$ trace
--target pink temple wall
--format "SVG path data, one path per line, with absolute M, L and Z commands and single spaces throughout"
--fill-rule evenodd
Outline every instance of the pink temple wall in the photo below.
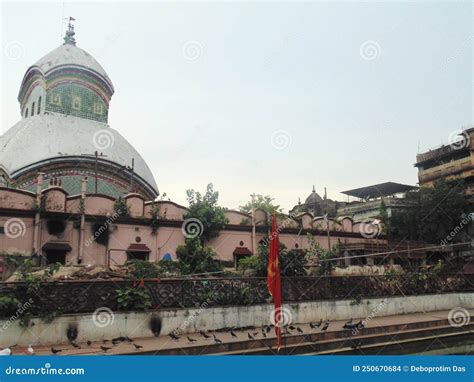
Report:
M 83 204 L 87 220 L 84 227 L 84 248 L 82 262 L 86 264 L 123 264 L 127 258 L 126 249 L 133 244 L 144 245 L 150 249 L 149 261 L 160 261 L 167 252 L 176 260 L 176 248 L 185 243 L 180 223 L 188 209 L 171 201 L 145 202 L 137 193 L 123 197 L 129 207 L 130 218 L 120 219 L 114 211 L 114 199 L 104 195 L 87 195 Z M 52 212 L 65 214 L 59 217 L 67 220 L 65 231 L 59 235 L 49 235 L 47 227 L 47 218 L 42 217 L 39 226 L 39 248 L 48 243 L 67 243 L 73 249 L 67 254 L 66 261 L 72 264 L 77 263 L 80 244 L 79 215 L 81 211 L 81 199 L 77 196 L 70 197 L 57 185 L 43 191 L 44 207 L 43 215 Z M 31 255 L 33 248 L 35 194 L 24 191 L 0 188 L 0 227 L 5 227 L 8 220 L 17 219 L 24 223 L 25 231 L 19 238 L 12 238 L 0 233 L 0 254 L 14 254 Z M 225 213 L 229 221 L 229 226 L 221 232 L 219 236 L 208 244 L 216 251 L 218 259 L 225 261 L 234 261 L 234 251 L 240 247 L 245 247 L 252 251 L 251 216 L 237 211 L 230 210 Z M 344 218 L 339 221 L 329 220 L 332 246 L 339 240 L 344 244 L 368 241 L 359 234 L 359 223 L 354 224 L 351 218 Z M 286 229 L 294 229 L 291 233 L 281 232 L 280 241 L 290 249 L 303 249 L 308 247 L 308 240 L 305 233 L 297 233 L 301 226 L 295 219 L 282 217 L 278 222 Z M 102 216 L 109 227 L 109 245 L 101 245 L 94 240 L 94 220 L 97 215 Z M 308 230 L 318 229 L 324 232 L 327 226 L 324 219 L 314 217 L 309 214 L 300 215 L 302 228 Z M 160 221 L 156 234 L 152 232 L 150 218 L 153 204 L 157 208 Z M 265 212 L 257 209 L 255 213 L 256 226 L 265 224 L 267 217 Z M 322 247 L 327 249 L 328 245 L 326 234 L 320 233 L 314 238 Z M 264 233 L 256 233 L 256 243 L 264 239 Z M 357 237 L 343 236 L 343 232 L 356 233 Z

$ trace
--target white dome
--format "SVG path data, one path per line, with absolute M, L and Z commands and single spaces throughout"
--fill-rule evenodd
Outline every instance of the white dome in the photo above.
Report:
M 0 165 L 12 178 L 25 170 L 33 167 L 38 163 L 51 159 L 74 156 L 81 156 L 85 154 L 93 154 L 96 150 L 108 156 L 104 159 L 125 166 L 130 166 L 134 157 L 134 172 L 147 182 L 154 190 L 158 191 L 156 183 L 152 174 L 146 163 L 140 155 L 120 133 L 103 123 L 71 116 L 59 114 L 44 114 L 22 119 L 0 137 Z
M 32 67 L 38 67 L 45 76 L 49 72 L 57 68 L 65 66 L 73 66 L 86 68 L 100 75 L 110 86 L 113 89 L 112 83 L 104 69 L 90 54 L 74 45 L 68 44 L 64 44 L 55 49 L 36 62 Z

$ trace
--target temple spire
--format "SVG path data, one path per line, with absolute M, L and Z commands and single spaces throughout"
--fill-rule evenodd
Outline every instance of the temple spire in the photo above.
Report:
M 68 29 L 67 30 L 65 34 L 64 41 L 64 45 L 68 44 L 69 45 L 76 45 L 76 41 L 74 37 L 75 36 L 74 25 L 71 23 L 76 20 L 72 17 L 69 17 Z

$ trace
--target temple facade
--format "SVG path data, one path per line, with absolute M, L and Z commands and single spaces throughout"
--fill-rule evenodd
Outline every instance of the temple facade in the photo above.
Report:
M 188 209 L 175 203 L 158 199 L 159 191 L 153 175 L 142 157 L 119 132 L 107 125 L 111 98 L 115 91 L 112 82 L 103 68 L 92 56 L 76 45 L 74 26 L 70 22 L 63 44 L 49 53 L 27 69 L 21 84 L 19 94 L 21 120 L 0 137 L 0 259 L 10 256 L 30 256 L 41 263 L 120 265 L 131 259 L 140 259 L 156 262 L 164 259 L 175 260 L 177 247 L 202 228 L 196 219 L 184 219 Z M 290 250 L 302 251 L 309 246 L 309 233 L 322 248 L 329 249 L 337 244 L 342 255 L 341 265 L 382 265 L 397 262 L 392 254 L 380 259 L 378 264 L 370 257 L 364 260 L 363 255 L 391 249 L 389 242 L 384 238 L 378 225 L 368 222 L 356 222 L 350 217 L 342 216 L 335 218 L 337 210 L 346 204 L 319 197 L 314 188 L 306 200 L 293 208 L 288 216 L 279 217 L 280 241 Z M 258 209 L 251 215 L 231 210 L 225 212 L 228 221 L 218 237 L 207 243 L 217 253 L 217 259 L 229 265 L 237 263 L 240 258 L 257 253 L 257 247 L 269 234 L 268 217 L 265 211 Z M 412 245 L 410 250 L 396 255 L 404 261 L 418 261 L 426 254 L 414 251 Z M 397 243 L 397 251 L 404 245 Z

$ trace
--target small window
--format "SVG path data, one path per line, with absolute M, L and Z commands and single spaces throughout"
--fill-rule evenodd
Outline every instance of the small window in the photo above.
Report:
M 80 110 L 81 108 L 81 98 L 78 96 L 73 96 L 72 108 L 76 110 Z
M 40 96 L 38 100 L 38 107 L 37 114 L 40 114 L 41 112 L 41 107 L 42 97 Z
M 103 109 L 102 104 L 96 102 L 95 101 L 93 110 L 95 114 L 99 114 L 99 115 L 103 114 Z
M 55 105 L 61 105 L 61 99 L 59 94 L 53 94 L 52 96 L 51 103 Z
M 29 114 L 29 111 L 27 107 L 25 114 L 25 118 L 28 118 Z
M 31 116 L 34 116 L 35 106 L 35 102 L 33 102 L 31 108 L 32 106 Z

